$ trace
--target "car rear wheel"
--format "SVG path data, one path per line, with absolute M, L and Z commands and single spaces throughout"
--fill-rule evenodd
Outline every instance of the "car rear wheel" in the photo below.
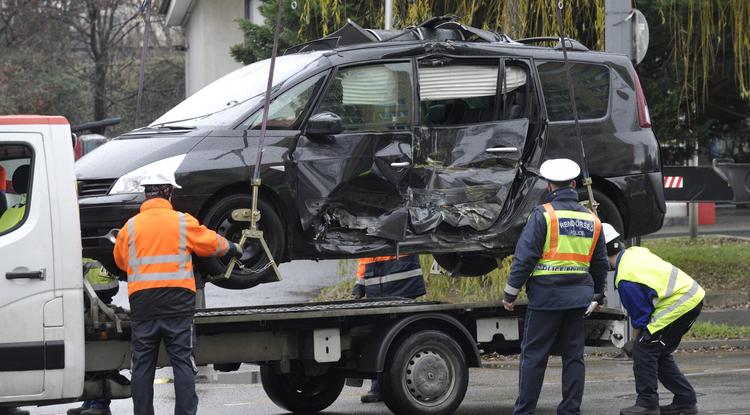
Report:
M 503 256 L 491 256 L 475 253 L 451 253 L 447 254 L 434 254 L 433 256 L 439 265 L 448 272 L 450 276 L 482 276 L 494 270 L 497 266 L 497 260 L 503 258 Z
M 245 245 L 245 257 L 240 266 L 236 266 L 229 279 L 218 278 L 212 281 L 215 285 L 229 289 L 247 289 L 262 283 L 275 281 L 274 271 L 258 240 L 249 239 Z M 243 230 L 248 228 L 250 222 L 242 222 L 234 221 L 231 217 L 232 211 L 236 209 L 248 208 L 252 207 L 252 196 L 245 194 L 233 194 L 217 201 L 207 210 L 203 222 L 208 228 L 215 230 L 232 242 L 239 242 Z M 264 233 L 265 240 L 275 260 L 279 260 L 284 253 L 285 241 L 284 227 L 278 214 L 269 202 L 261 198 L 257 201 L 261 217 L 258 226 Z M 212 257 L 195 259 L 196 265 L 204 275 L 223 276 L 230 258 L 226 256 L 222 258 Z
M 616 204 L 602 192 L 592 188 L 595 201 L 599 204 L 597 210 L 598 217 L 602 223 L 608 223 L 614 227 L 616 231 L 622 235 L 624 235 L 624 224 L 623 219 Z M 583 189 L 579 191 L 579 201 L 588 201 L 588 195 L 587 190 Z

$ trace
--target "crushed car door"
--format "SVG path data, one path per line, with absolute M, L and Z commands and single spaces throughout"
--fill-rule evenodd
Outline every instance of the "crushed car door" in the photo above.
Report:
M 416 234 L 439 232 L 455 233 L 457 229 L 480 232 L 491 228 L 502 215 L 505 203 L 519 168 L 529 129 L 529 66 L 523 62 L 493 59 L 457 59 L 432 57 L 421 61 L 418 66 L 422 128 L 420 128 L 409 192 L 411 229 Z
M 407 179 L 412 160 L 412 117 L 413 87 L 411 62 L 390 62 L 338 68 L 328 84 L 317 107 L 308 121 L 307 131 L 301 136 L 293 155 L 297 170 L 297 206 L 303 229 L 320 242 L 335 235 L 336 248 L 344 251 L 348 234 L 361 245 L 362 234 L 390 240 L 403 240 L 408 218 L 405 207 Z M 316 129 L 311 128 L 315 120 Z M 323 128 L 317 128 L 322 121 Z

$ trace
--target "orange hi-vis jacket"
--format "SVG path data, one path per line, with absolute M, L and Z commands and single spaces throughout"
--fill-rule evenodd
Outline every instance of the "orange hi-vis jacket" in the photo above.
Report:
M 118 234 L 114 249 L 114 258 L 118 267 L 127 272 L 128 282 L 128 295 L 132 296 L 140 291 L 164 288 L 183 288 L 195 294 L 196 288 L 191 257 L 193 253 L 199 256 L 223 256 L 229 251 L 230 244 L 225 238 L 202 225 L 191 215 L 173 210 L 169 201 L 159 198 L 148 200 L 141 205 L 139 214 L 130 219 Z

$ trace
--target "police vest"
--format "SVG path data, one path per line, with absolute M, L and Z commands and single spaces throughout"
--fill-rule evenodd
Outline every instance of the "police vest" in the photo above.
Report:
M 646 326 L 652 334 L 664 328 L 692 309 L 703 300 L 705 293 L 698 283 L 681 270 L 650 252 L 647 248 L 639 247 L 631 247 L 624 252 L 619 261 L 616 272 L 615 287 L 619 287 L 619 283 L 624 280 L 642 284 L 656 291 L 655 309 L 651 316 L 650 323 Z
M 568 210 L 555 210 L 550 203 L 543 205 L 547 231 L 542 256 L 536 265 L 531 275 L 536 276 L 562 274 L 583 274 L 588 273 L 591 259 L 598 239 L 601 232 L 601 224 L 598 218 L 591 213 Z
M 4 211 L 0 217 L 0 233 L 12 228 L 22 221 L 26 211 L 26 206 L 25 202 L 21 204 L 11 207 Z
M 83 258 L 83 270 L 84 276 L 91 285 L 94 290 L 97 291 L 112 290 L 119 287 L 118 280 L 110 275 L 99 262 L 89 258 Z

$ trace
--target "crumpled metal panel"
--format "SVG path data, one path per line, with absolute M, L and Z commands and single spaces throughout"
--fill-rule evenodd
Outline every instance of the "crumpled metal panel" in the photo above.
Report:
M 298 167 L 298 208 L 304 229 L 323 245 L 327 245 L 326 241 L 359 242 L 357 249 L 340 246 L 342 252 L 355 253 L 379 248 L 387 241 L 401 242 L 418 235 L 433 234 L 439 238 L 452 235 L 472 236 L 465 231 L 482 232 L 497 224 L 516 176 L 529 125 L 527 118 L 457 127 L 424 128 L 415 134 L 404 132 L 376 134 L 347 134 L 325 139 L 302 138 L 293 155 Z M 517 149 L 506 153 L 488 153 L 491 148 Z M 400 166 L 401 162 L 409 162 L 410 166 Z

